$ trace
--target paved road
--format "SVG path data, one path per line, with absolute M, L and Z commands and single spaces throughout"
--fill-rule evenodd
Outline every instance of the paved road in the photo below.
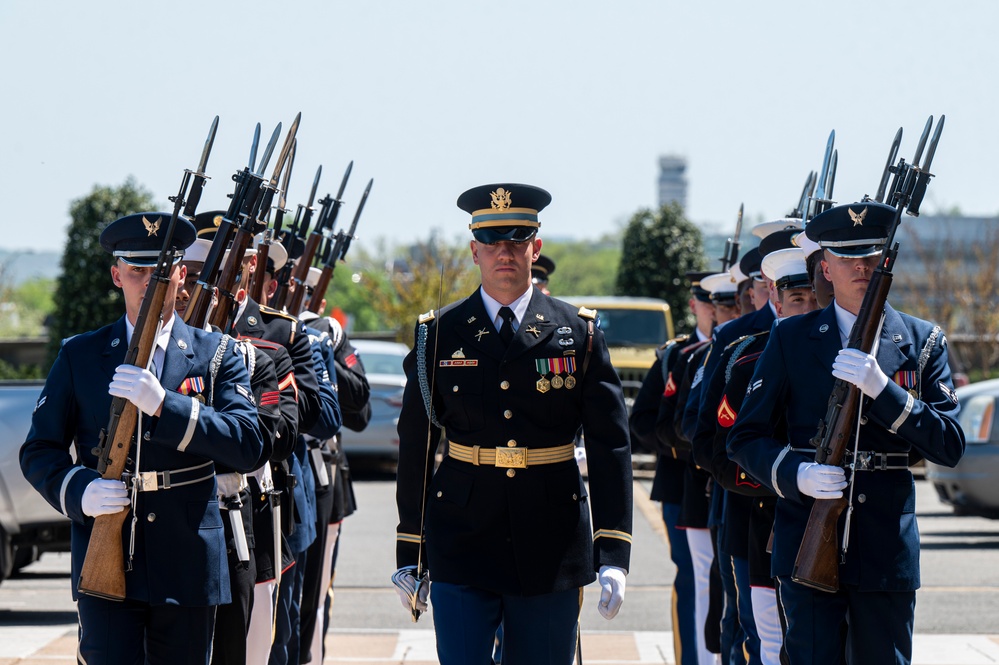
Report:
M 922 537 L 923 588 L 917 594 L 915 665 L 954 665 L 999 663 L 999 521 L 953 516 L 924 480 L 918 482 L 917 511 Z M 327 641 L 326 665 L 394 663 L 435 664 L 431 614 L 412 624 L 387 580 L 394 569 L 394 484 L 382 478 L 357 482 L 358 513 L 346 520 L 336 581 L 332 630 Z M 584 633 L 583 652 L 587 664 L 673 663 L 669 586 L 673 576 L 658 509 L 647 497 L 648 480 L 636 484 L 634 555 L 625 605 L 614 622 L 606 622 L 595 610 L 597 591 L 591 587 L 586 589 L 581 620 Z M 75 662 L 75 610 L 69 594 L 68 555 L 46 555 L 22 574 L 0 585 L 0 665 L 62 664 Z

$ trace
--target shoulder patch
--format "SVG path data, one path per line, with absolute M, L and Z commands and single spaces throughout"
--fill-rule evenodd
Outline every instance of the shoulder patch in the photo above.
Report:
M 436 318 L 436 314 L 433 309 L 429 311 L 419 315 L 418 319 L 418 323 L 421 324 L 428 323 Z
M 597 310 L 593 309 L 589 309 L 581 306 L 578 311 L 578 315 L 582 318 L 592 320 L 596 319 L 597 315 Z
M 756 333 L 749 334 L 742 336 L 731 342 L 727 344 L 725 348 L 726 350 L 733 347 L 742 342 L 763 335 L 767 335 L 770 333 L 770 329 L 764 331 L 760 331 Z

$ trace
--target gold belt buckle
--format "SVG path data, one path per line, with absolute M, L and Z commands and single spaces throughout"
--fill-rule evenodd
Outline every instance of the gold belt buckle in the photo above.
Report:
M 504 447 L 497 447 L 496 450 L 495 466 L 499 468 L 518 468 L 522 469 L 527 468 L 527 448 Z
M 146 472 L 139 472 L 138 477 L 139 491 L 147 492 L 150 491 L 156 491 L 158 488 L 158 483 L 157 472 L 153 471 L 148 471 Z

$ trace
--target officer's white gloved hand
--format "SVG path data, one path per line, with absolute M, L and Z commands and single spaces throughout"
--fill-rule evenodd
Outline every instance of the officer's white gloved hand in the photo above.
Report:
M 401 603 L 405 609 L 410 610 L 414 609 L 414 597 L 415 599 L 415 609 L 423 612 L 428 609 L 427 599 L 429 595 L 430 585 L 429 578 L 425 575 L 418 581 L 416 577 L 416 567 L 409 566 L 398 569 L 392 576 L 392 582 L 396 587 Z
M 165 398 L 165 392 L 156 376 L 148 370 L 132 365 L 124 364 L 117 367 L 108 391 L 112 396 L 124 398 L 136 406 L 139 410 L 148 415 L 155 415 L 160 408 Z
M 833 376 L 852 384 L 861 390 L 863 394 L 873 399 L 880 395 L 888 383 L 888 378 L 880 368 L 875 357 L 857 349 L 845 348 L 840 351 L 833 364 Z
M 601 593 L 597 608 L 600 614 L 607 620 L 613 619 L 620 609 L 624 599 L 626 584 L 626 571 L 617 567 L 604 565 L 599 569 L 598 580 L 601 587 Z
M 818 499 L 837 499 L 843 496 L 843 490 L 847 485 L 844 469 L 840 467 L 810 462 L 803 462 L 799 464 L 796 480 L 799 492 L 808 496 Z
M 101 515 L 112 514 L 122 511 L 130 503 L 124 482 L 117 480 L 99 478 L 94 480 L 85 488 L 82 499 L 82 510 L 86 515 L 94 517 Z

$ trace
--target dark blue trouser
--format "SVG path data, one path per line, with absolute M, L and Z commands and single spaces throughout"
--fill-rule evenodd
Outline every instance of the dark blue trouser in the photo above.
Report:
M 915 591 L 888 592 L 876 591 L 862 592 L 853 587 L 844 587 L 837 593 L 817 591 L 791 581 L 789 577 L 781 576 L 780 581 L 780 601 L 788 624 L 784 644 L 791 665 L 806 663 L 813 665 L 840 665 L 844 662 L 840 627 L 845 618 L 847 624 L 846 661 L 853 665 L 909 665 L 911 661 L 915 598 Z
M 519 665 L 571 665 L 576 650 L 577 628 L 582 590 L 576 589 L 534 596 L 519 596 L 503 595 L 466 586 L 433 581 L 430 592 L 436 635 L 438 656 L 441 665 L 491 665 L 494 642 L 498 625 L 503 624 L 503 662 Z
M 732 556 L 732 560 L 738 600 L 738 620 L 744 639 L 745 653 L 748 657 L 748 665 L 762 665 L 760 653 L 760 639 L 757 631 L 753 613 L 748 559 Z
M 79 655 L 87 665 L 170 665 L 178 663 L 209 665 L 216 606 L 198 607 L 184 607 L 173 605 L 151 605 L 133 600 L 115 601 L 80 594 L 78 602 L 79 622 Z
M 663 502 L 662 507 L 663 517 L 670 549 L 670 557 L 676 568 L 676 572 L 673 584 L 672 603 L 672 623 L 674 635 L 675 660 L 680 665 L 698 665 L 696 632 L 698 628 L 695 622 L 695 592 L 693 567 L 685 531 L 676 527 L 682 505 Z
M 739 623 L 738 608 L 738 596 L 733 565 L 733 557 L 721 551 L 716 542 L 716 559 L 719 565 L 719 570 L 724 597 L 724 604 L 721 625 L 721 652 L 723 665 L 745 665 L 746 661 L 743 646 L 745 636 Z

